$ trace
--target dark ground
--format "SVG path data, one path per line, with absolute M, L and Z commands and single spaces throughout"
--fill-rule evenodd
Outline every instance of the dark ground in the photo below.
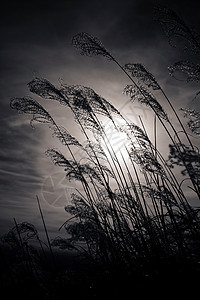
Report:
M 140 299 L 143 297 L 150 297 L 158 299 L 172 297 L 176 297 L 179 299 L 187 297 L 191 299 L 192 295 L 196 298 L 199 292 L 200 268 L 200 264 L 196 264 L 176 258 L 167 261 L 163 259 L 155 258 L 148 262 L 146 261 L 140 271 L 124 271 L 118 266 L 109 267 L 109 272 L 100 266 L 94 263 L 90 260 L 82 257 L 73 252 L 59 251 L 54 251 L 55 265 L 48 252 L 45 258 L 41 252 L 39 259 L 35 264 L 29 265 L 20 258 L 15 251 L 3 246 L 1 249 L 1 291 L 6 299 L 49 299 L 53 300 L 72 299 L 116 299 L 120 298 L 129 299 Z

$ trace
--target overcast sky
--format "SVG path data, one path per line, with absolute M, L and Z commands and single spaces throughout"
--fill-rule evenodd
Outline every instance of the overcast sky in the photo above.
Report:
M 29 124 L 30 117 L 18 115 L 16 111 L 11 110 L 9 104 L 11 98 L 30 95 L 26 84 L 35 76 L 45 77 L 54 84 L 58 84 L 59 79 L 70 84 L 80 84 L 91 87 L 119 108 L 123 106 L 126 97 L 121 94 L 124 86 L 129 83 L 122 73 L 120 73 L 116 66 L 101 57 L 90 58 L 79 55 L 78 51 L 71 46 L 71 37 L 77 33 L 84 31 L 99 38 L 110 52 L 123 64 L 131 62 L 137 62 L 145 64 L 161 83 L 174 101 L 175 107 L 185 106 L 190 102 L 198 87 L 193 84 L 187 85 L 176 81 L 168 76 L 167 66 L 185 57 L 183 53 L 169 45 L 158 23 L 154 21 L 153 10 L 155 3 L 167 6 L 174 10 L 185 20 L 187 24 L 195 27 L 200 33 L 199 10 L 198 1 L 190 0 L 142 1 L 138 0 L 108 1 L 97 1 L 93 0 L 81 1 L 67 0 L 59 1 L 16 1 L 12 0 L 6 2 L 1 8 L 0 16 L 1 28 L 1 47 L 0 51 L 1 59 L 0 116 L 0 137 L 1 141 L 0 154 L 0 182 L 1 186 L 0 201 L 0 234 L 5 233 L 13 224 L 13 216 L 18 222 L 27 221 L 40 227 L 41 223 L 36 203 L 35 194 L 39 195 L 50 232 L 57 230 L 66 217 L 63 207 L 66 198 L 62 171 L 51 163 L 44 153 L 47 148 L 55 145 L 50 133 L 41 124 L 33 131 Z M 70 127 L 70 115 L 51 105 L 47 108 L 58 118 L 66 118 Z M 128 103 L 123 109 L 125 114 L 130 114 L 130 107 Z M 137 112 L 147 118 L 146 114 L 138 105 Z M 48 105 L 45 101 L 41 100 L 43 104 Z M 75 135 L 74 128 L 70 128 Z

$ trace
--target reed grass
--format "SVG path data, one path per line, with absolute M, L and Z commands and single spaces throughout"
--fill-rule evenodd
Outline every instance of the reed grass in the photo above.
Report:
M 186 191 L 182 185 L 182 177 L 179 181 L 173 171 L 173 166 L 177 165 L 183 168 L 182 174 L 187 176 L 189 187 L 195 196 L 200 201 L 199 173 L 199 150 L 192 144 L 190 136 L 183 124 L 171 101 L 153 75 L 141 64 L 130 63 L 122 66 L 103 45 L 98 39 L 86 33 L 80 33 L 72 38 L 72 44 L 81 51 L 81 54 L 89 56 L 102 56 L 117 65 L 130 82 L 124 89 L 124 93 L 129 97 L 131 102 L 137 101 L 151 108 L 154 117 L 153 134 L 153 141 L 148 136 L 144 121 L 140 118 L 141 127 L 127 120 L 116 107 L 89 87 L 78 85 L 70 85 L 61 83 L 57 88 L 46 79 L 37 77 L 28 83 L 29 91 L 49 101 L 54 101 L 61 105 L 72 113 L 86 143 L 82 143 L 70 134 L 70 128 L 65 128 L 57 123 L 45 108 L 37 101 L 30 97 L 15 98 L 11 100 L 11 107 L 21 112 L 32 114 L 31 125 L 35 122 L 47 124 L 54 134 L 66 148 L 66 153 L 62 153 L 57 149 L 48 149 L 46 153 L 56 165 L 63 168 L 67 178 L 80 182 L 82 188 L 71 195 L 71 204 L 65 207 L 66 212 L 72 216 L 59 229 L 65 229 L 70 236 L 68 239 L 56 238 L 51 243 L 38 199 L 38 204 L 50 251 L 53 257 L 52 247 L 79 251 L 83 253 L 107 272 L 113 273 L 122 271 L 126 274 L 150 272 L 146 270 L 147 266 L 157 262 L 173 261 L 177 257 L 181 262 L 185 259 L 195 263 L 199 262 L 200 230 L 199 208 L 191 207 Z M 119 135 L 126 134 L 126 141 L 117 154 L 102 123 L 102 115 L 105 120 L 110 120 L 114 129 Z M 160 151 L 157 128 L 160 123 L 170 143 L 170 153 L 168 162 Z M 181 129 L 181 133 L 174 125 L 162 107 L 158 99 L 153 95 L 153 90 L 160 92 L 164 97 L 169 107 L 169 114 L 173 113 Z M 163 18 L 166 14 L 169 22 L 169 14 L 172 22 L 180 23 L 179 18 L 169 10 L 165 9 L 159 11 Z M 197 50 L 199 44 L 194 42 L 194 37 L 188 32 L 185 24 L 181 23 L 183 32 Z M 80 160 L 76 154 L 77 147 L 83 151 L 84 157 Z M 174 27 L 175 32 L 167 32 L 170 38 L 177 33 Z M 163 23 L 158 14 L 157 19 Z M 119 119 L 122 125 L 115 120 Z

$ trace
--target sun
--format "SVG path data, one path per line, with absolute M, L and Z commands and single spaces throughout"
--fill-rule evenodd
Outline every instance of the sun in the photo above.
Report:
M 130 142 L 127 137 L 127 136 L 126 132 L 122 132 L 120 131 L 120 127 L 126 124 L 124 120 L 119 119 L 114 123 L 110 120 L 108 121 L 103 125 L 104 129 L 105 137 L 102 142 L 102 146 L 107 156 L 112 156 L 112 158 L 120 160 L 129 158 L 129 155 L 127 151 L 127 147 L 129 146 Z

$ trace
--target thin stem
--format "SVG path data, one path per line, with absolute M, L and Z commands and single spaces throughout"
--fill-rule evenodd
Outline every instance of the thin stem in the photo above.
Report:
M 29 262 L 27 258 L 27 256 L 24 248 L 24 244 L 22 240 L 21 236 L 17 222 L 15 218 L 13 218 L 15 224 L 15 228 L 16 228 L 19 239 L 20 244 L 22 251 L 24 259 L 26 264 L 27 270 L 31 272 L 32 270 L 30 265 L 29 267 Z
M 47 241 L 49 248 L 52 259 L 54 265 L 55 267 L 55 259 L 52 248 L 50 240 L 48 233 L 48 232 L 45 221 L 41 207 L 39 199 L 37 195 L 36 196 L 37 201 L 38 205 L 38 206 L 42 221 L 45 233 L 47 240 Z
M 194 147 L 190 139 L 188 134 L 187 133 L 183 124 L 174 107 L 164 91 L 160 86 L 160 89 L 166 100 L 171 108 L 177 119 L 187 139 L 192 149 L 194 150 Z

